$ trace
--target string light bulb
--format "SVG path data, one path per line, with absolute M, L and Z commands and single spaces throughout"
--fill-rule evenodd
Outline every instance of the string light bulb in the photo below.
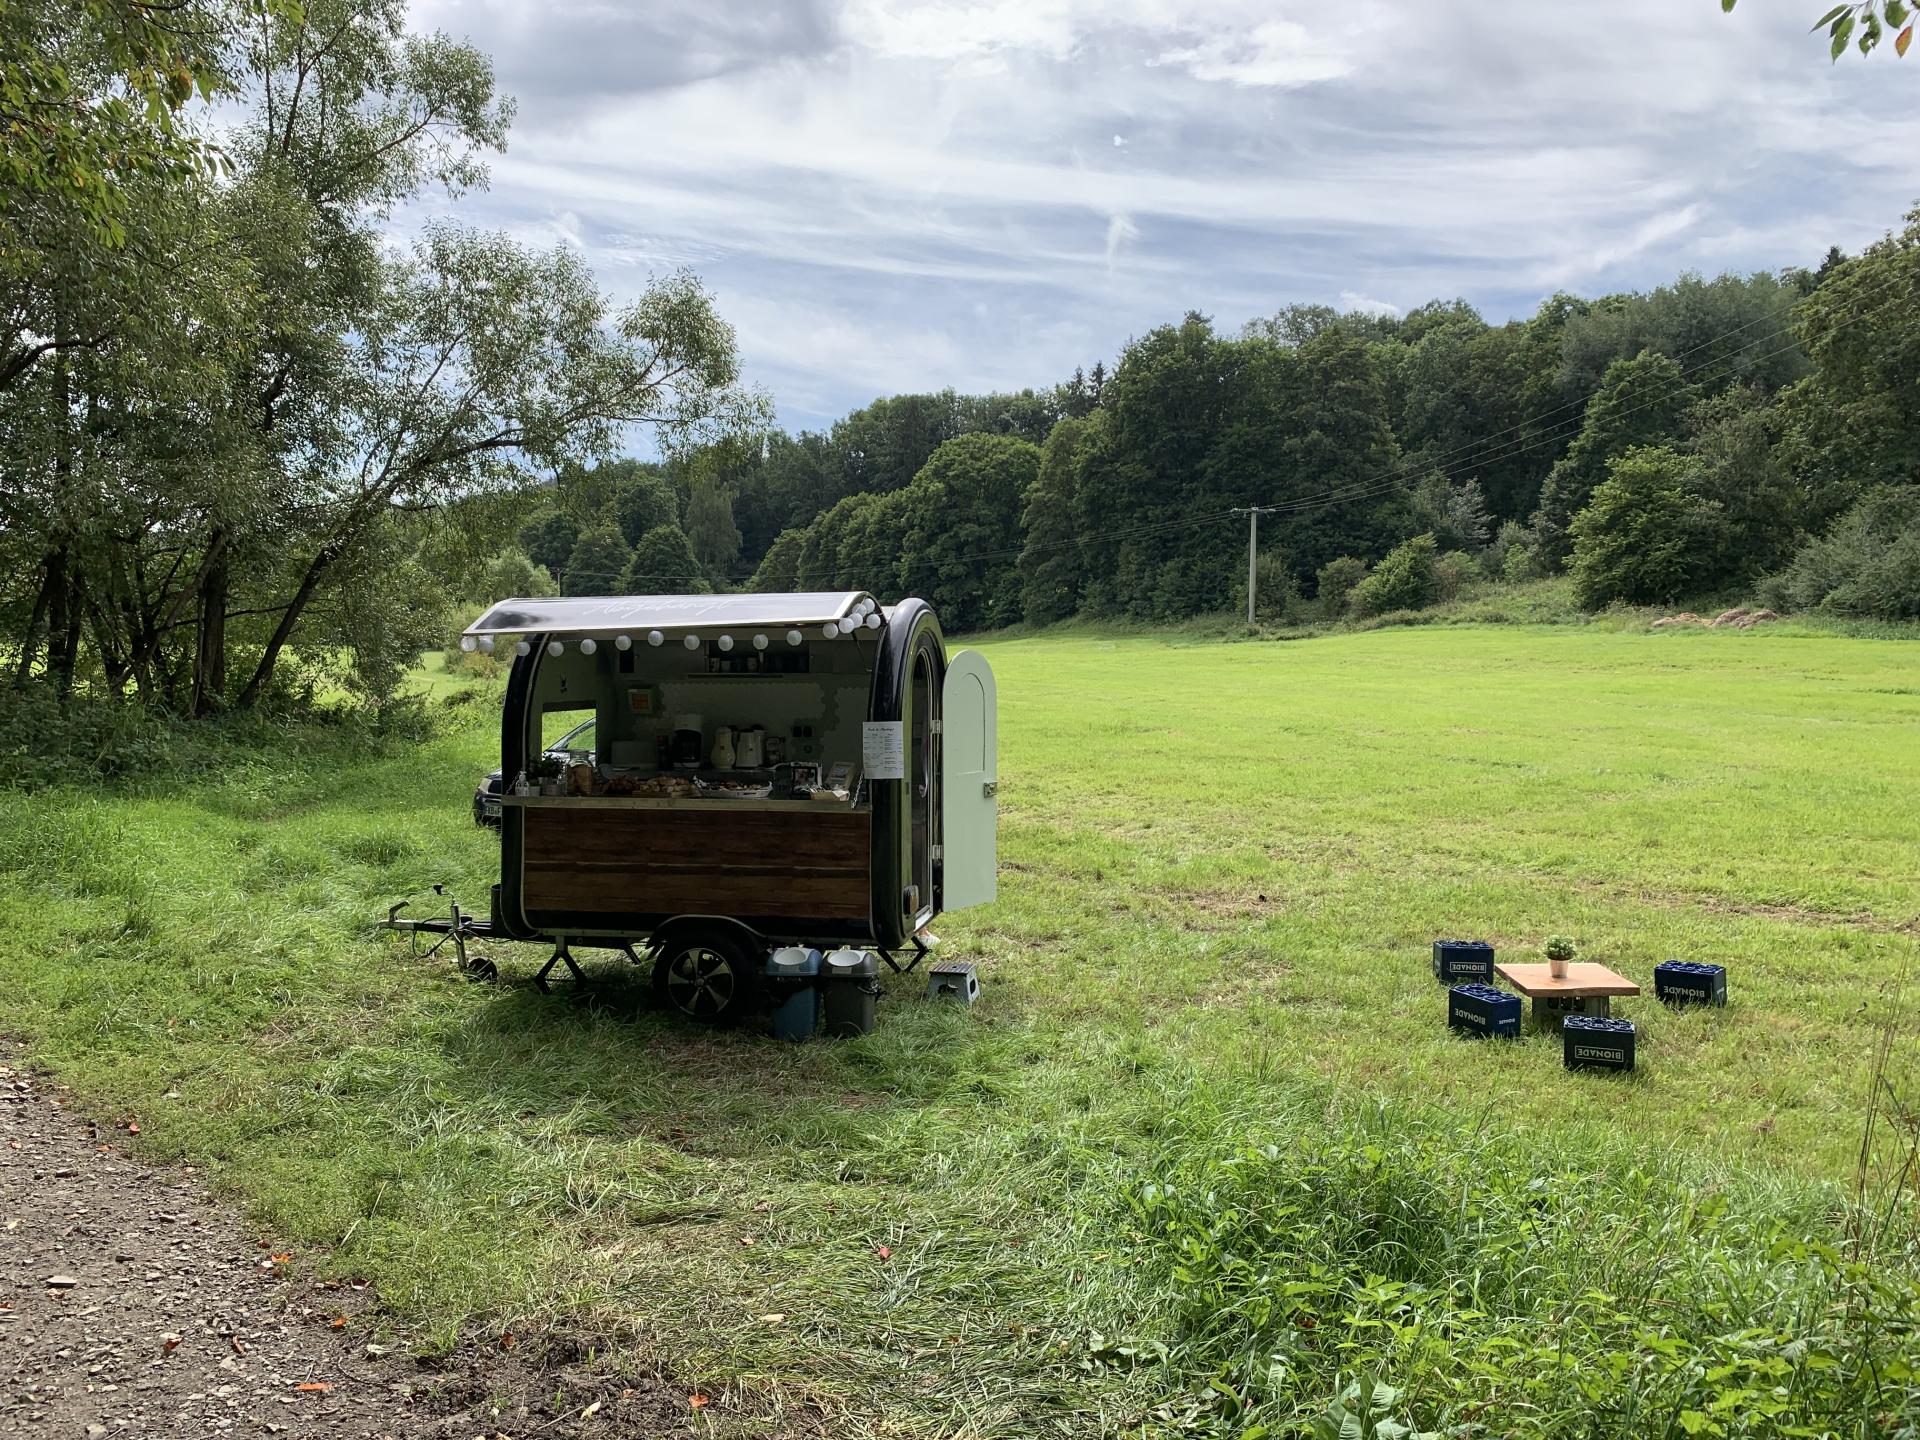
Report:
M 822 633 L 824 638 L 830 640 L 835 639 L 840 632 L 837 625 L 832 622 L 828 622 L 822 628 Z
M 579 643 L 579 647 L 582 654 L 591 655 L 597 651 L 597 643 L 592 637 L 585 637 Z
M 480 637 L 479 647 L 482 652 L 488 654 L 492 654 L 495 649 L 495 641 L 494 637 L 490 635 Z
M 883 623 L 882 618 L 878 613 L 869 613 L 866 617 L 864 623 L 868 629 L 879 629 Z
M 734 640 L 730 635 L 722 634 L 718 639 L 717 644 L 719 649 L 723 652 L 730 652 L 734 647 Z
M 798 629 L 791 629 L 786 634 L 786 641 L 790 647 L 799 647 L 803 642 L 803 635 Z
M 461 651 L 471 653 L 477 649 L 477 638 L 471 635 L 463 635 L 459 643 Z
M 556 658 L 560 656 L 564 653 L 564 643 L 558 640 L 552 640 L 547 644 L 546 649 L 548 655 Z
M 755 634 L 752 638 L 752 644 L 754 649 L 758 651 L 764 651 L 768 646 L 768 637 L 764 634 Z
M 531 652 L 531 646 L 525 639 L 514 642 L 514 653 L 519 657 L 527 657 Z
M 623 633 L 615 637 L 615 645 L 617 650 L 625 652 L 631 649 L 632 643 L 632 637 Z
M 651 630 L 646 637 L 649 646 L 659 648 L 664 642 L 664 637 L 661 631 L 657 630 Z
M 688 634 L 684 639 L 684 647 L 690 651 L 696 650 L 700 648 L 700 641 L 698 636 L 694 634 Z

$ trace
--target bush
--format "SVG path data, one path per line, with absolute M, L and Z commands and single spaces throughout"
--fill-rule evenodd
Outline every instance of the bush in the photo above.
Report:
M 1257 555 L 1255 570 L 1255 615 L 1262 623 L 1283 623 L 1298 615 L 1301 604 L 1299 586 L 1284 556 L 1276 552 L 1262 552 Z
M 1326 619 L 1337 619 L 1346 613 L 1353 590 L 1367 577 L 1370 568 L 1366 561 L 1348 556 L 1342 556 L 1326 563 L 1317 571 L 1317 596 L 1321 611 Z
M 1841 615 L 1891 620 L 1920 619 L 1920 487 L 1887 485 L 1874 488 L 1836 521 L 1826 535 L 1808 542 L 1783 572 L 1764 583 L 1761 595 L 1770 606 L 1782 610 L 1819 609 Z
M 1447 601 L 1463 597 L 1482 580 L 1484 573 L 1480 564 L 1473 557 L 1462 551 L 1450 551 L 1438 557 L 1434 569 L 1438 600 Z
M 1640 447 L 1610 462 L 1609 475 L 1568 527 L 1574 545 L 1571 569 L 1577 601 L 1591 610 L 1618 601 L 1641 604 L 1669 602 L 1694 584 L 1717 550 L 1719 507 L 1697 496 L 1701 462 L 1667 448 Z
M 1435 537 L 1430 533 L 1413 538 L 1394 548 L 1352 592 L 1352 607 L 1361 616 L 1374 616 L 1397 610 L 1419 610 L 1432 603 L 1439 595 Z

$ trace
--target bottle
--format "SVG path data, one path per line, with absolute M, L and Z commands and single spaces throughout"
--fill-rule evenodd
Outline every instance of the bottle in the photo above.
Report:
M 734 769 L 736 756 L 733 738 L 733 731 L 727 726 L 718 726 L 715 732 L 715 738 L 710 758 L 712 769 L 723 771 Z

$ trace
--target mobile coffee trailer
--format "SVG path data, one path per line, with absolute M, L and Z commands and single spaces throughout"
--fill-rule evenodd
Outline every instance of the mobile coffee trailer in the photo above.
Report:
M 517 941 L 550 941 L 571 969 L 570 944 L 649 949 L 657 985 L 675 1006 L 703 1020 L 729 1019 L 750 1007 L 778 947 L 870 948 L 892 964 L 897 952 L 925 952 L 925 928 L 940 914 L 995 897 L 996 691 L 990 667 L 975 651 L 948 652 L 934 610 L 917 598 L 886 607 L 861 592 L 514 599 L 496 604 L 466 630 L 464 648 L 513 647 L 502 723 L 501 872 L 488 933 Z M 539 781 L 550 719 L 595 720 L 595 745 L 556 780 Z

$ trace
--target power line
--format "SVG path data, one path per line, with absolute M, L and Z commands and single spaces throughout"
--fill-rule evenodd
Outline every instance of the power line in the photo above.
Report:
M 1403 463 L 1319 493 L 1257 506 L 1242 506 L 1185 517 L 1172 517 L 1050 542 L 1028 543 L 936 560 L 939 565 L 974 563 L 1059 549 L 1083 547 L 1194 528 L 1244 514 L 1255 522 L 1258 514 L 1305 515 L 1323 507 L 1385 496 L 1418 473 L 1416 464 L 1454 478 L 1461 472 L 1568 441 L 1578 434 L 1592 414 L 1596 396 L 1565 403 L 1555 409 L 1411 463 Z M 1851 325 L 1884 308 L 1894 291 L 1904 294 L 1903 277 L 1892 277 L 1866 294 L 1837 325 Z M 1682 373 L 1682 386 L 1716 364 L 1730 363 L 1755 346 L 1791 333 L 1797 324 L 1792 320 Z M 1718 344 L 1775 317 L 1763 315 L 1705 339 L 1668 358 L 1679 359 Z M 641 574 L 634 578 L 701 583 L 736 583 L 750 579 L 757 570 L 728 576 Z M 1610 418 L 1624 418 L 1681 395 L 1677 387 L 1633 406 L 1604 412 Z M 1746 363 L 1755 365 L 1800 347 L 1798 339 L 1758 355 L 1743 356 Z M 582 579 L 619 580 L 635 572 L 564 572 Z M 1559 413 L 1577 411 L 1549 424 L 1547 434 L 1527 435 Z M 1451 467 L 1434 463 L 1465 455 Z M 838 581 L 844 570 L 838 567 L 830 573 Z M 1506 434 L 1518 437 L 1516 442 L 1502 442 Z

